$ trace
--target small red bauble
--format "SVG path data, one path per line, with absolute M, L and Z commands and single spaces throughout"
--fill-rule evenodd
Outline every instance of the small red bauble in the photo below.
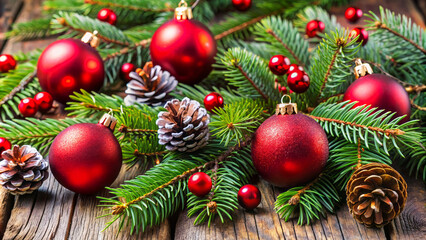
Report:
M 94 194 L 113 183 L 120 171 L 122 163 L 122 153 L 121 148 L 111 129 L 101 124 L 81 123 L 69 127 L 62 131 L 54 140 L 51 146 L 49 154 L 49 162 L 52 173 L 61 185 L 74 192 L 84 194 Z
M 54 42 L 47 47 L 40 56 L 37 66 L 37 75 L 41 86 L 43 90 L 51 94 L 54 99 L 62 103 L 65 103 L 70 100 L 69 96 L 75 92 L 79 92 L 83 89 L 89 92 L 100 90 L 104 82 L 105 71 L 103 62 L 98 52 L 87 44 L 75 39 L 62 39 Z
M 121 73 L 122 78 L 127 79 L 125 80 L 130 81 L 131 79 L 132 78 L 128 75 L 132 72 L 135 71 L 136 68 L 134 64 L 130 63 L 124 63 L 121 68 L 120 75 Z
M 103 22 L 107 22 L 111 24 L 111 25 L 115 25 L 117 18 L 117 16 L 114 11 L 113 11 L 109 9 L 106 8 L 102 9 L 98 12 L 97 19 Z
M 316 36 L 318 32 L 323 32 L 325 28 L 325 24 L 322 22 L 318 20 L 311 20 L 311 21 L 307 23 L 306 28 L 306 33 L 308 36 L 308 37 L 312 38 Z
M 117 16 L 115 12 L 111 10 L 111 13 L 110 14 L 107 22 L 112 25 L 115 25 L 117 21 Z
M 212 181 L 210 177 L 210 176 L 203 172 L 199 172 L 194 174 L 189 178 L 188 183 L 188 187 L 189 191 L 195 195 L 195 196 L 202 197 L 209 193 L 212 187 Z
M 204 98 L 204 105 L 206 109 L 206 110 L 211 111 L 215 108 L 223 108 L 224 104 L 224 100 L 222 96 L 219 93 L 213 92 L 209 94 Z
M 359 39 L 358 37 L 357 42 L 362 42 L 363 47 L 368 41 L 368 33 L 365 29 L 360 27 L 357 27 L 353 29 L 352 30 L 350 33 L 350 37 L 355 38 L 353 37 L 359 36 Z
M 301 93 L 305 92 L 309 88 L 310 82 L 309 76 L 305 73 L 298 69 L 296 70 L 295 70 L 290 73 L 289 74 L 287 78 L 287 84 L 291 90 L 297 93 Z
M 308 182 L 316 178 L 322 171 L 327 161 L 329 152 L 328 141 L 327 136 L 321 126 L 314 119 L 302 114 L 296 114 L 292 115 L 274 115 L 268 118 L 256 131 L 252 141 L 251 150 L 251 154 L 254 165 L 260 175 L 267 181 L 274 185 L 281 187 L 291 187 L 300 185 Z
M 40 112 L 46 112 L 50 110 L 53 104 L 53 99 L 51 95 L 49 93 L 45 92 L 39 92 L 41 93 L 38 93 L 34 96 L 34 100 L 36 103 Z
M 217 52 L 217 47 L 216 42 L 210 30 L 201 23 L 192 19 L 179 20 L 173 19 L 157 29 L 152 38 L 150 46 L 150 51 L 153 64 L 161 66 L 162 70 L 167 71 L 181 83 L 190 84 L 194 84 L 198 83 L 208 76 L 212 69 L 212 65 L 215 61 L 214 58 Z
M 349 22 L 354 23 L 358 21 L 362 16 L 363 14 L 362 10 L 356 7 L 348 7 L 345 12 L 345 17 Z
M 291 64 L 287 73 L 290 74 L 294 71 L 296 70 L 300 70 L 300 71 L 304 72 L 304 68 L 303 67 L 296 64 Z
M 0 57 L 0 72 L 5 73 L 16 68 L 17 63 L 15 59 L 11 55 L 7 54 L 1 54 Z
M 396 112 L 393 118 L 406 115 L 401 121 L 401 124 L 409 120 L 411 112 L 411 106 L 409 97 L 403 86 L 400 85 L 394 78 L 381 74 L 371 74 L 360 78 L 353 82 L 346 91 L 343 100 L 358 101 L 354 106 L 355 107 L 366 104 L 379 109 L 383 109 L 387 111 Z
M 252 4 L 252 0 L 232 0 L 232 3 L 235 8 L 240 11 L 246 11 L 250 8 Z
M 289 69 L 291 63 L 289 58 L 286 57 L 282 55 L 276 55 L 272 57 L 269 62 L 269 68 L 273 74 L 274 73 L 276 75 L 285 75 Z
M 21 114 L 25 117 L 30 117 L 34 116 L 37 112 L 38 111 L 38 107 L 34 99 L 30 98 L 25 98 L 24 100 L 23 98 L 18 106 L 18 108 Z
M 287 88 L 284 86 L 282 86 L 279 90 L 281 93 L 286 94 L 287 94 Z
M 0 154 L 4 151 L 10 149 L 11 149 L 11 145 L 10 140 L 9 142 L 6 138 L 0 137 Z
M 260 204 L 261 200 L 261 194 L 259 190 L 256 186 L 249 184 L 246 185 L 240 188 L 238 192 L 238 201 L 241 206 L 248 210 L 251 210 L 255 208 Z

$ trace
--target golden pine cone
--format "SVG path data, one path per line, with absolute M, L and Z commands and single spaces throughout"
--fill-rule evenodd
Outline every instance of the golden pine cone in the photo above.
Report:
M 407 197 L 407 184 L 401 175 L 394 169 L 386 164 L 376 163 L 371 163 L 362 166 L 355 171 L 349 180 L 346 188 L 347 202 L 350 212 L 357 221 L 362 223 L 369 227 L 381 227 L 387 224 L 397 217 L 403 209 L 405 205 Z

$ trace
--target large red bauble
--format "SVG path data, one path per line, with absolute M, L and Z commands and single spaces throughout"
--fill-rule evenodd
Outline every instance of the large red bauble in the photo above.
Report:
M 345 17 L 349 22 L 354 23 L 358 21 L 362 16 L 363 15 L 363 11 L 360 9 L 356 7 L 348 7 L 345 12 Z
M 308 90 L 308 89 L 310 85 L 310 79 L 308 75 L 304 72 L 300 71 L 300 69 L 296 69 L 289 73 L 289 74 L 287 78 L 287 84 L 291 90 L 297 93 L 302 93 Z
M 38 110 L 43 113 L 49 111 L 51 108 L 53 104 L 53 99 L 51 95 L 49 93 L 45 92 L 39 92 L 34 96 L 34 100 L 38 107 Z
M 32 117 L 36 114 L 38 110 L 38 106 L 35 101 L 34 99 L 30 98 L 24 98 L 26 99 L 22 99 L 18 106 L 18 109 L 23 116 L 26 117 Z
M 11 55 L 7 54 L 1 54 L 0 57 L 0 72 L 5 73 L 16 68 L 17 63 L 15 59 Z
M 308 36 L 308 37 L 312 38 L 316 36 L 318 32 L 323 32 L 325 29 L 325 25 L 322 21 L 316 20 L 311 20 L 311 21 L 307 23 L 306 28 L 306 33 Z
M 222 96 L 219 93 L 213 92 L 209 94 L 204 98 L 204 105 L 206 109 L 206 110 L 211 111 L 215 108 L 223 108 L 224 104 L 224 100 Z
M 217 47 L 216 42 L 210 30 L 201 23 L 192 19 L 180 20 L 174 19 L 162 25 L 154 34 L 150 46 L 151 57 L 154 65 L 160 65 L 163 70 L 167 71 L 181 83 L 190 84 L 196 84 L 205 78 L 212 70 L 212 65 L 214 62 L 214 58 L 217 52 Z
M 4 151 L 10 149 L 11 149 L 11 145 L 10 140 L 9 142 L 6 138 L 0 137 L 0 154 Z
M 252 4 L 252 0 L 232 0 L 232 3 L 235 8 L 240 11 L 246 11 L 250 8 Z
M 74 92 L 78 92 L 83 89 L 89 92 L 94 91 L 98 91 L 102 86 L 104 81 L 105 73 L 103 62 L 98 52 L 87 44 L 75 39 L 62 39 L 54 42 L 47 47 L 40 56 L 37 67 L 37 75 L 41 86 L 43 90 L 51 94 L 54 99 L 62 103 L 65 103 L 70 100 L 69 96 Z
M 113 183 L 120 171 L 122 164 L 122 152 L 119 144 L 112 131 L 108 128 L 100 124 L 85 123 L 81 123 L 69 127 L 62 131 L 54 140 L 51 146 L 49 154 L 49 161 L 52 173 L 59 183 L 68 189 L 77 193 L 86 194 L 94 194 Z
M 260 204 L 261 200 L 261 194 L 259 190 L 256 186 L 249 184 L 246 185 L 240 188 L 237 195 L 238 199 L 240 205 L 246 209 L 251 210 L 255 208 Z
M 190 177 L 188 181 L 188 188 L 190 192 L 199 197 L 203 197 L 209 193 L 212 187 L 212 181 L 210 177 L 210 176 L 203 172 L 197 172 Z
M 274 115 L 267 119 L 257 130 L 253 138 L 251 148 L 251 154 L 254 165 L 260 175 L 267 181 L 274 185 L 281 187 L 294 187 L 308 182 L 316 178 L 322 171 L 328 159 L 329 151 L 327 136 L 322 128 L 316 121 L 309 117 L 302 114 L 295 114 L 293 115 Z
M 405 122 L 409 120 L 411 112 L 411 108 L 410 99 L 407 92 L 405 90 L 395 79 L 389 76 L 381 74 L 372 74 L 360 78 L 353 82 L 346 91 L 343 100 L 358 101 L 354 106 L 355 107 L 363 105 L 368 105 L 396 113 L 393 118 L 406 115 L 401 122 Z

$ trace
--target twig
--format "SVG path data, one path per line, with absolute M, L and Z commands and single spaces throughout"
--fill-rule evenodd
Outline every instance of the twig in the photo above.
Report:
M 134 154 L 136 157 L 143 156 L 156 156 L 164 154 L 168 152 L 169 151 L 163 151 L 155 152 L 147 153 L 139 152 L 138 149 L 136 149 L 134 150 Z
M 307 189 L 308 191 L 312 186 L 313 185 L 322 177 L 323 173 L 322 172 L 319 176 L 307 185 L 296 193 L 296 194 L 289 199 L 288 203 L 293 206 L 299 204 L 301 195 L 303 195 Z
M 137 47 L 141 46 L 145 48 L 146 47 L 150 44 L 151 40 L 151 37 L 150 39 L 146 39 L 141 41 L 140 42 L 128 47 L 124 48 L 123 47 L 120 51 L 107 55 L 104 59 L 103 57 L 103 61 L 107 61 L 108 60 L 116 57 L 122 55 L 126 54 L 132 50 L 136 49 Z
M 268 100 L 268 96 L 264 93 L 262 91 L 254 82 L 242 68 L 240 65 L 239 66 L 236 60 L 234 60 L 234 66 L 238 68 L 239 70 L 243 75 L 250 83 L 262 97 L 266 100 Z
M 279 42 L 280 42 L 285 49 L 291 54 L 296 61 L 297 61 L 298 65 L 304 66 L 304 64 L 297 56 L 288 46 L 288 45 L 284 43 L 284 42 L 272 29 L 268 29 L 266 32 L 272 36 Z
M 149 129 L 133 129 L 129 128 L 123 124 L 118 128 L 118 130 L 119 132 L 124 133 L 130 133 L 128 132 L 135 133 L 157 133 L 157 130 Z
M 341 43 L 340 39 L 339 38 L 338 43 L 339 47 L 337 48 L 332 57 L 331 61 L 329 65 L 326 73 L 323 80 L 323 84 L 322 85 L 319 93 L 318 98 L 320 98 L 321 94 L 325 87 L 329 76 L 331 73 L 331 71 L 336 60 L 338 53 L 339 55 Z
M 362 149 L 361 145 L 361 141 L 359 137 L 358 139 L 357 154 L 358 162 L 357 160 L 357 165 L 355 166 L 355 170 L 361 167 L 362 165 L 361 151 L 365 150 L 363 149 Z
M 33 81 L 36 75 L 36 71 L 34 71 L 26 76 L 20 83 L 17 87 L 16 87 L 8 94 L 2 98 L 0 102 L 0 106 L 2 105 L 13 98 L 17 93 L 24 89 L 27 85 Z
M 217 172 L 219 167 L 219 163 L 216 158 L 215 164 L 212 170 L 213 176 L 213 185 L 211 190 L 210 191 L 208 199 L 209 201 L 206 205 L 207 208 L 209 209 L 210 213 L 215 213 L 217 208 L 217 204 L 214 200 L 213 202 L 212 200 L 214 196 L 215 192 L 214 192 L 217 186 Z
M 268 17 L 270 15 L 266 15 L 264 16 L 260 16 L 242 24 L 227 30 L 228 31 L 222 32 L 222 33 L 215 36 L 215 40 L 219 40 L 225 37 L 243 29 L 247 28 L 247 27 L 256 23 L 260 21 L 264 18 Z

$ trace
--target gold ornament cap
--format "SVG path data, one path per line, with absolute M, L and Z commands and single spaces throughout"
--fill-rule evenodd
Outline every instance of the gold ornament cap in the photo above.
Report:
M 179 7 L 175 9 L 175 19 L 180 20 L 192 19 L 193 18 L 192 9 L 190 6 L 189 8 L 185 0 L 181 0 L 181 1 L 178 6 Z
M 81 39 L 81 41 L 90 45 L 91 47 L 96 48 L 98 47 L 100 43 L 100 39 L 96 36 L 98 33 L 99 32 L 95 30 L 93 33 L 89 32 L 86 32 Z
M 373 71 L 371 67 L 368 63 L 362 63 L 361 59 L 357 58 L 356 60 L 355 58 L 355 65 L 356 65 L 354 69 L 354 73 L 356 78 L 357 79 L 364 76 L 368 75 L 373 74 Z
M 97 124 L 102 125 L 114 131 L 117 121 L 117 119 L 111 115 L 107 113 L 102 116 L 102 117 Z
M 297 104 L 295 103 L 291 103 L 291 98 L 289 95 L 285 94 L 281 99 L 281 103 L 277 105 L 275 115 L 290 115 L 297 114 L 298 110 L 297 109 Z M 285 97 L 288 97 L 289 99 L 289 103 L 284 103 L 283 101 Z

